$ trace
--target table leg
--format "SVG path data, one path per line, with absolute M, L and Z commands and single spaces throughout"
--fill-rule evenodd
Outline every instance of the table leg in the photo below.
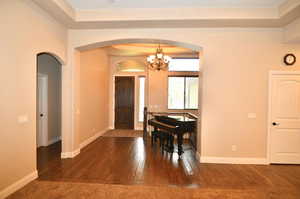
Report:
M 170 135 L 169 140 L 169 144 L 170 152 L 173 153 L 174 151 L 174 136 L 170 134 L 169 137 Z
M 156 135 L 155 135 L 157 132 L 157 128 L 155 127 L 151 133 L 151 143 L 152 147 L 155 141 L 156 143 Z
M 179 134 L 177 135 L 178 143 L 178 154 L 180 157 L 182 153 L 183 155 L 183 146 L 182 148 L 183 142 L 183 134 Z

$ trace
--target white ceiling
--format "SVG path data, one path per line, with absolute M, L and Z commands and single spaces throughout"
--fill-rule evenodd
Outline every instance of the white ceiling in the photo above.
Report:
M 175 8 L 180 7 L 277 7 L 286 0 L 65 0 L 74 8 L 78 10 L 95 10 L 103 8 L 164 8 L 171 7 Z

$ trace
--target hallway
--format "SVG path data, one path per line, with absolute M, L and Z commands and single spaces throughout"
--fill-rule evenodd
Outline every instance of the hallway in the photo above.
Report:
M 55 164 L 57 162 L 61 160 L 61 141 L 54 143 L 46 147 L 41 147 L 37 148 L 37 169 L 40 175 L 46 170 L 50 167 L 51 164 Z

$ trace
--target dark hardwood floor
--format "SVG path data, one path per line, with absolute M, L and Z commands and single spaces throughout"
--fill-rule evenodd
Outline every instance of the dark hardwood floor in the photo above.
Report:
M 61 155 L 61 141 L 60 141 L 46 147 L 39 147 L 37 150 L 37 168 L 39 175 L 40 175 L 49 168 L 51 168 L 51 164 L 55 164 L 60 161 Z
M 172 157 L 166 154 L 162 155 L 158 147 L 153 149 L 150 143 L 144 143 L 142 138 L 118 137 L 100 137 L 96 141 L 84 148 L 78 156 L 72 159 L 61 160 L 58 158 L 51 158 L 47 165 L 40 163 L 40 168 L 43 168 L 39 175 L 39 181 L 54 181 L 83 182 L 107 184 L 119 184 L 130 185 L 134 184 L 159 186 L 163 185 L 183 187 L 202 188 L 248 189 L 273 190 L 300 190 L 300 166 L 294 165 L 241 165 L 219 164 L 200 164 L 195 158 L 194 153 L 190 150 L 185 151 L 180 161 L 175 153 Z M 190 148 L 186 144 L 184 148 Z M 54 146 L 60 148 L 59 144 Z

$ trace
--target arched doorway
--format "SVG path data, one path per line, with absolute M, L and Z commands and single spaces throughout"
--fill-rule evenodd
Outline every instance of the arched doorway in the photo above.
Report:
M 105 41 L 90 43 L 84 45 L 78 46 L 75 47 L 76 50 L 80 51 L 85 50 L 102 47 L 109 46 L 116 44 L 121 44 L 140 43 L 147 43 L 158 44 L 156 43 L 164 44 L 168 44 L 185 48 L 201 52 L 204 49 L 200 46 L 184 42 L 170 40 L 162 39 L 157 39 L 137 38 L 129 38 L 127 39 L 118 39 Z
M 124 149 L 116 142 L 117 138 L 98 139 L 95 143 L 94 141 L 103 133 L 98 128 L 97 123 L 102 120 L 94 117 L 94 110 L 97 110 L 97 116 L 107 115 L 110 111 L 103 109 L 94 103 L 102 98 L 102 93 L 109 91 L 107 88 L 103 89 L 98 86 L 103 84 L 98 81 L 100 79 L 107 81 L 108 75 L 98 75 L 105 72 L 99 67 L 105 60 L 99 56 L 99 52 L 92 51 L 83 58 L 81 53 L 103 47 L 115 44 L 137 43 L 168 44 L 192 49 L 198 52 L 200 58 L 203 48 L 184 43 L 166 40 L 150 39 L 125 39 L 123 40 L 115 40 L 103 42 L 96 42 L 89 44 L 78 46 L 69 46 L 68 64 L 63 73 L 64 90 L 63 97 L 68 93 L 67 100 L 64 100 L 63 106 L 69 108 L 63 114 L 63 118 L 68 121 L 67 125 L 70 125 L 70 128 L 63 129 L 63 144 L 62 158 L 72 158 L 79 154 L 82 148 L 89 145 L 85 150 L 83 150 L 81 155 L 73 160 L 76 162 L 84 157 L 90 147 L 95 148 L 95 152 L 100 155 L 94 156 L 88 156 L 93 158 L 93 166 L 102 166 L 114 170 L 112 173 L 116 174 L 120 165 L 125 164 L 128 168 L 130 164 L 126 164 L 122 161 L 116 164 L 115 161 L 111 161 L 111 167 L 103 163 L 102 158 L 108 158 L 122 156 L 122 158 L 115 158 L 119 160 L 127 160 L 127 157 L 136 157 L 143 163 L 146 157 L 143 148 L 148 146 L 145 146 L 142 138 L 125 139 L 122 143 L 126 143 Z M 55 169 L 59 169 L 64 162 L 57 161 L 53 164 L 60 165 L 54 168 L 52 164 L 53 172 L 59 172 Z M 87 168 L 83 165 L 82 169 L 86 172 L 92 171 L 96 169 Z M 102 149 L 112 151 L 116 154 L 112 156 L 110 153 L 101 152 Z M 201 136 L 201 129 L 198 129 L 198 144 Z M 103 101 L 103 107 L 108 106 L 107 101 Z M 131 151 L 125 156 L 121 151 Z M 82 75 L 84 71 L 88 72 L 88 75 Z M 112 150 L 111 146 L 115 146 L 116 150 Z M 201 106 L 201 97 L 198 104 Z M 90 82 L 87 84 L 81 84 L 84 82 Z M 84 176 L 90 176 L 87 172 Z M 103 144 L 102 141 L 106 142 L 107 145 Z M 100 127 L 105 129 L 105 125 Z M 198 147 L 198 152 L 202 148 Z M 87 61 L 84 66 L 85 59 Z M 164 77 L 164 81 L 168 79 Z M 82 119 L 86 121 L 82 123 Z M 103 177 L 99 176 L 99 180 Z M 198 112 L 200 113 L 202 109 Z M 70 169 L 65 169 L 65 171 Z
M 195 45 L 183 42 L 169 40 L 161 39 L 141 39 L 132 38 L 128 39 L 118 39 L 106 41 L 97 42 L 93 42 L 87 43 L 83 45 L 77 46 L 71 46 L 72 51 L 69 52 L 73 52 L 70 57 L 71 57 L 73 64 L 73 77 L 76 77 L 80 70 L 80 58 L 80 52 L 83 51 L 99 48 L 118 44 L 142 43 L 162 44 L 166 44 L 187 48 L 199 52 L 199 57 L 202 57 L 203 51 L 202 47 Z M 73 141 L 72 143 L 78 143 L 76 145 L 80 147 L 80 141 L 78 142 L 78 134 L 81 130 L 78 130 L 78 120 L 76 120 L 80 117 L 75 115 L 74 113 L 73 118 L 73 129 L 75 129 L 71 132 L 73 133 L 72 137 Z M 80 105 L 76 105 L 76 101 L 74 98 L 75 106 L 75 112 L 81 112 L 80 109 Z M 201 93 L 199 93 L 199 106 L 201 106 Z M 73 147 L 73 154 L 77 152 L 76 147 Z M 75 80 L 75 84 L 79 84 L 77 80 Z M 200 142 L 200 137 L 198 139 L 198 146 Z M 76 92 L 76 88 L 74 88 L 74 92 Z M 73 94 L 74 97 L 78 94 Z M 198 129 L 199 133 L 200 136 L 200 130 L 200 129 Z M 202 58 L 200 64 L 201 65 L 202 63 Z M 200 82 L 201 85 L 201 79 L 199 82 Z
M 97 127 L 98 123 L 107 120 L 101 120 L 101 117 L 112 112 L 105 108 L 110 105 L 110 100 L 103 100 L 101 107 L 99 101 L 105 97 L 110 96 L 114 96 L 106 92 L 114 90 L 112 85 L 109 90 L 106 85 L 105 88 L 100 86 L 107 84 L 108 77 L 112 80 L 113 76 L 107 74 L 105 69 L 101 68 L 103 62 L 114 63 L 120 63 L 119 60 L 115 62 L 106 61 L 102 56 L 103 52 L 97 48 L 106 47 L 115 44 L 145 43 L 158 44 L 167 44 L 181 46 L 187 48 L 189 47 L 198 52 L 200 58 L 202 48 L 195 46 L 178 42 L 151 39 L 141 40 L 126 39 L 124 40 L 116 40 L 105 42 L 100 42 L 79 47 L 72 47 L 69 51 L 69 70 L 65 70 L 71 77 L 68 88 L 72 93 L 72 101 L 68 102 L 72 104 L 72 117 L 67 117 L 72 119 L 72 128 L 69 132 L 73 134 L 64 134 L 65 138 L 70 145 L 68 150 L 62 152 L 62 156 L 65 152 L 65 158 L 71 158 L 77 155 L 83 147 L 90 145 L 83 150 L 81 155 L 73 160 L 76 162 L 89 153 L 87 149 L 93 148 L 98 155 L 88 157 L 93 157 L 93 162 L 87 170 L 84 165 L 79 169 L 83 169 L 87 173 L 82 176 L 89 176 L 88 171 L 97 170 L 92 168 L 95 166 L 100 166 L 113 170 L 110 172 L 116 174 L 116 180 L 121 179 L 117 172 L 121 170 L 119 166 L 123 164 L 129 170 L 131 163 L 126 164 L 124 160 L 129 160 L 129 157 L 136 157 L 136 159 L 132 159 L 136 164 L 142 163 L 142 170 L 147 157 L 152 157 L 152 150 L 143 150 L 147 147 L 150 148 L 149 143 L 144 142 L 142 138 L 132 138 L 120 139 L 116 136 L 112 137 L 101 138 L 94 142 L 103 132 L 100 128 L 105 129 L 106 126 Z M 121 162 L 111 161 L 111 165 L 104 164 L 102 159 L 114 157 Z M 163 75 L 159 77 L 166 83 L 168 81 L 168 76 Z M 167 101 L 165 97 L 167 90 L 165 86 L 162 90 L 166 91 L 162 100 Z M 161 87 L 161 81 L 156 81 L 158 87 Z M 162 94 L 158 90 L 152 93 Z M 101 173 L 97 178 L 102 179 Z M 159 99 L 152 103 L 160 102 Z M 122 144 L 117 141 L 122 139 Z M 128 151 L 128 153 L 124 154 L 124 151 Z M 123 157 L 118 159 L 118 155 Z M 102 78 L 103 83 L 99 81 Z M 187 82 L 188 80 L 184 79 L 183 81 Z M 199 101 L 201 107 L 201 98 Z M 106 149 L 110 152 L 104 152 Z M 114 153 L 112 156 L 110 151 Z M 144 143 L 149 144 L 144 146 Z M 99 167 L 96 168 L 100 171 Z M 186 153 L 188 157 L 190 155 Z M 153 168 L 151 166 L 147 168 Z M 154 74 L 152 74 L 154 79 Z M 105 93 L 103 98 L 103 93 Z M 146 151 L 149 156 L 147 156 Z M 200 136 L 200 128 L 199 133 Z
M 37 56 L 37 84 L 36 115 L 36 128 L 37 158 L 37 168 L 40 173 L 51 160 L 60 158 L 61 154 L 62 120 L 61 114 L 62 110 L 62 96 L 61 92 L 62 88 L 62 63 L 60 59 L 56 56 L 50 53 L 39 53 Z

